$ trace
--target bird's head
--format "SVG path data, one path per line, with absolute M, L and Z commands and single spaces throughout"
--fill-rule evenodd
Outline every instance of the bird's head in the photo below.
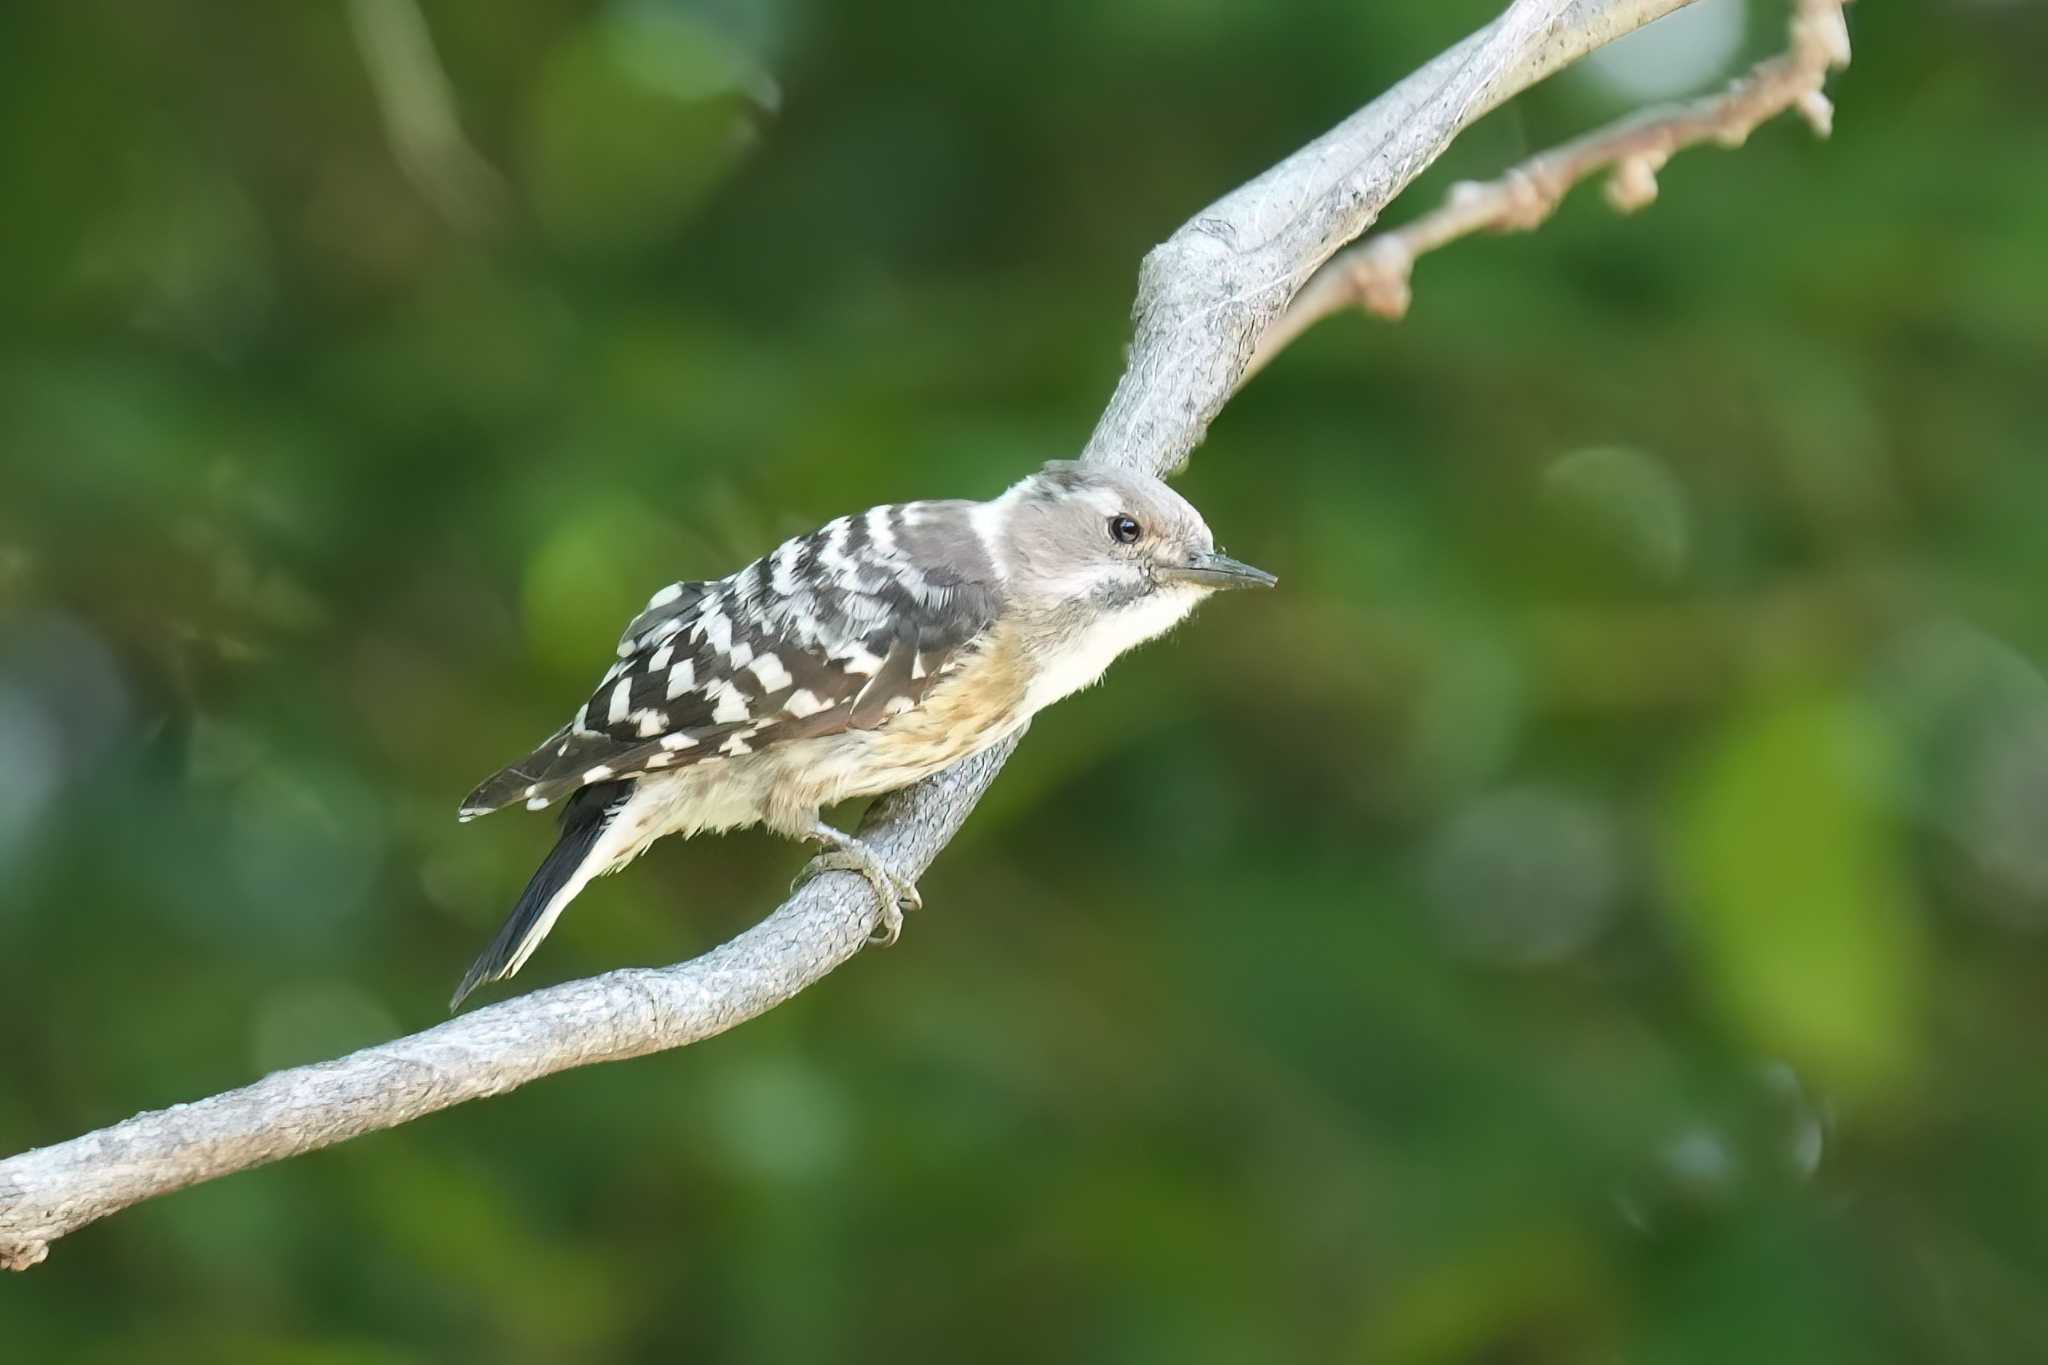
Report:
M 1194 507 L 1162 481 L 1139 472 L 1056 461 L 1014 486 L 992 506 L 1002 509 L 998 542 L 1008 590 L 1016 596 L 1048 607 L 1069 604 L 1106 613 L 1142 613 L 1146 620 L 1176 621 L 1209 593 L 1228 588 L 1273 586 L 1275 576 L 1219 553 L 1210 529 Z

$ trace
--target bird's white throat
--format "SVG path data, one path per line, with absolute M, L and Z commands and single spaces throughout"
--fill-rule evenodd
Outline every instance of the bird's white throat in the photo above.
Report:
M 1205 594 L 1198 586 L 1176 585 L 1160 588 L 1131 606 L 1100 614 L 1063 639 L 1042 657 L 1026 692 L 1025 709 L 1031 714 L 1098 681 L 1121 654 L 1169 631 L 1188 616 Z

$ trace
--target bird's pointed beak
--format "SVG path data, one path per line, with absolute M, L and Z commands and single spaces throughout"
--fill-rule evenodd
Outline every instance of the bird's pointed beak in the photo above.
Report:
M 1278 581 L 1275 575 L 1222 554 L 1214 552 L 1195 552 L 1185 564 L 1162 566 L 1157 573 L 1167 581 L 1193 583 L 1211 589 L 1273 587 Z

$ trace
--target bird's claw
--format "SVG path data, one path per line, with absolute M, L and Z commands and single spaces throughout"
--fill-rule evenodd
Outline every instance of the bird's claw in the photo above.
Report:
M 826 871 L 850 871 L 862 876 L 874 890 L 880 903 L 880 925 L 866 940 L 876 946 L 891 946 L 900 938 L 905 912 L 921 909 L 924 903 L 915 883 L 891 869 L 869 846 L 849 840 L 829 847 L 812 859 L 793 885 L 792 890 Z

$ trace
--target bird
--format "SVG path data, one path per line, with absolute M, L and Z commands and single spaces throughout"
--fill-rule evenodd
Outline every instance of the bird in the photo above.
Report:
M 1097 681 L 1120 654 L 1175 627 L 1207 596 L 1224 589 L 1274 586 L 1276 576 L 1222 554 L 1198 510 L 1159 478 L 1111 465 L 1055 460 L 988 500 L 933 500 L 884 505 L 834 520 L 719 580 L 673 582 L 654 593 L 620 638 L 615 659 L 575 716 L 529 754 L 478 784 L 457 812 L 463 822 L 506 807 L 559 808 L 560 838 L 453 994 L 451 1012 L 478 986 L 514 976 L 589 881 L 624 867 L 660 837 L 757 826 L 824 847 L 804 874 L 849 870 L 868 880 L 882 905 L 874 943 L 894 943 L 905 911 L 923 904 L 916 886 L 862 839 L 822 822 L 823 808 L 907 786 L 1016 733 L 1041 709 Z

